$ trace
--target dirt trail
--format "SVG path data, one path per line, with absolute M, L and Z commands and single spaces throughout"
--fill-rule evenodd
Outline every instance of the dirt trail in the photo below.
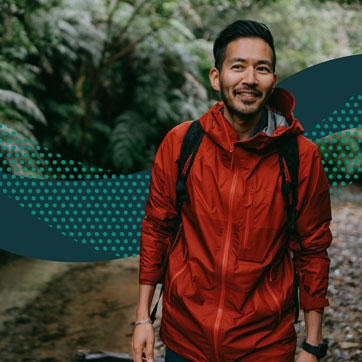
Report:
M 39 293 L 36 297 L 22 307 L 10 307 L 5 312 L 7 317 L 0 329 L 0 358 L 1 362 L 30 361 L 72 361 L 72 355 L 76 350 L 85 349 L 131 353 L 130 341 L 138 288 L 138 263 L 135 258 L 107 262 L 68 264 L 64 272 L 56 275 Z

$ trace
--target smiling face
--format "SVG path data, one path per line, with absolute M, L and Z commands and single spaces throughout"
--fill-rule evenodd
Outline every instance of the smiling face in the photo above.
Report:
M 262 108 L 266 103 L 274 88 L 278 77 L 273 73 L 273 53 L 271 48 L 262 38 L 238 38 L 227 45 L 225 57 L 220 73 L 216 68 L 212 68 L 210 72 L 210 81 L 213 89 L 220 92 L 225 105 L 225 118 L 231 117 L 234 121 L 235 117 L 244 122 L 251 120 L 260 118 Z

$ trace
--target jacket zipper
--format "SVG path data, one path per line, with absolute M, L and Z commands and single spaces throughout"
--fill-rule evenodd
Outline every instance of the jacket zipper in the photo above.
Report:
M 224 307 L 225 293 L 225 282 L 227 262 L 230 244 L 231 239 L 232 223 L 232 208 L 233 202 L 236 186 L 238 174 L 238 167 L 233 177 L 231 189 L 229 196 L 228 213 L 228 224 L 226 238 L 223 255 L 222 263 L 221 288 L 219 304 L 215 321 L 214 328 L 214 347 L 216 360 L 219 361 L 218 341 L 218 337 L 221 320 L 222 315 Z M 229 151 L 233 153 L 233 148 Z M 233 168 L 233 161 L 232 166 Z
M 248 201 L 246 205 L 247 210 L 246 221 L 244 237 L 243 242 L 243 248 L 246 249 L 247 247 L 249 236 L 250 218 L 250 211 L 251 207 L 250 207 L 253 201 L 253 188 L 251 187 L 249 194 Z
M 280 322 L 281 318 L 281 313 L 282 313 L 281 309 L 281 305 L 280 301 L 277 297 L 275 293 L 272 288 L 268 282 L 266 282 L 266 286 L 271 296 L 274 301 L 278 311 L 278 316 L 275 326 Z M 272 279 L 272 267 L 270 269 L 269 280 L 271 283 Z

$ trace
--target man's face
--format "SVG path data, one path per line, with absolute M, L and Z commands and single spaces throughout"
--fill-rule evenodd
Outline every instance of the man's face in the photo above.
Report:
M 270 96 L 276 84 L 277 78 L 273 71 L 273 53 L 271 48 L 265 41 L 260 38 L 240 38 L 230 42 L 227 46 L 225 59 L 223 63 L 221 73 L 214 67 L 210 72 L 210 79 L 213 89 L 220 92 L 225 105 L 225 111 L 232 116 L 235 115 L 239 118 L 245 121 L 258 115 Z

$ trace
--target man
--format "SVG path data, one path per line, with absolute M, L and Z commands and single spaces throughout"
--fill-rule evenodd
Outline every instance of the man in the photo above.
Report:
M 277 77 L 275 73 L 276 59 L 272 35 L 266 25 L 251 21 L 237 21 L 223 30 L 214 43 L 215 67 L 210 70 L 210 81 L 214 91 L 220 91 L 222 100 L 199 119 L 205 133 L 191 168 L 187 181 L 187 190 L 190 201 L 184 203 L 182 210 L 182 227 L 171 251 L 164 281 L 163 308 L 160 335 L 166 346 L 166 361 L 265 361 L 282 362 L 295 361 L 296 335 L 293 324 L 295 309 L 293 281 L 294 270 L 290 249 L 294 253 L 295 266 L 299 274 L 300 306 L 304 311 L 306 326 L 306 342 L 317 348 L 322 342 L 322 314 L 329 301 L 325 298 L 328 282 L 329 260 L 326 249 L 333 239 L 328 226 L 331 219 L 329 189 L 317 147 L 302 135 L 303 129 L 293 115 L 294 97 L 286 90 L 275 88 Z M 177 126 L 167 134 L 158 151 L 154 163 L 149 197 L 146 207 L 146 216 L 143 222 L 140 256 L 140 291 L 132 345 L 136 362 L 141 361 L 143 348 L 148 362 L 153 360 L 154 331 L 150 322 L 150 306 L 156 283 L 163 281 L 163 264 L 171 242 L 173 225 L 176 214 L 175 201 L 176 197 L 175 188 L 181 145 L 190 121 Z M 281 190 L 282 179 L 276 142 L 282 135 L 297 135 L 299 151 L 298 199 L 296 228 L 301 238 L 303 250 L 295 237 L 287 236 L 285 202 Z M 318 361 L 317 355 L 303 349 L 297 358 L 297 362 Z

